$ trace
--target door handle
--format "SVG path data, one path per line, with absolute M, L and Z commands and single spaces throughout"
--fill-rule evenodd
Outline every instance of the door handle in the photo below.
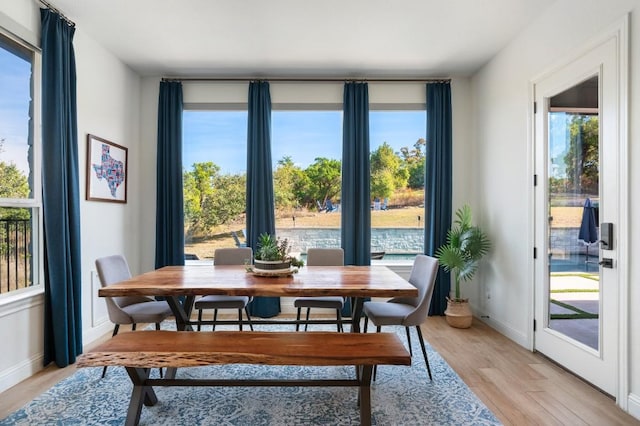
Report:
M 598 264 L 604 268 L 613 268 L 613 259 L 609 258 L 601 258 L 603 259 L 599 261 Z

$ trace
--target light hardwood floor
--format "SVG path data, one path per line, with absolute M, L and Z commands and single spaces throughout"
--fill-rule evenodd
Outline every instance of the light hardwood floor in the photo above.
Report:
M 462 330 L 449 327 L 443 317 L 430 317 L 422 327 L 424 336 L 478 396 L 505 425 L 640 425 L 639 421 L 625 413 L 615 405 L 614 400 L 567 372 L 539 354 L 529 352 L 476 319 L 470 329 Z M 74 373 L 77 367 L 71 366 L 62 369 L 50 366 L 27 380 L 0 394 L 0 419 L 7 416 L 59 381 Z

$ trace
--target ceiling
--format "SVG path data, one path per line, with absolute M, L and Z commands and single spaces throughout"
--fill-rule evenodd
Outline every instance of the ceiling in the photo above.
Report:
M 411 77 L 446 77 L 471 75 L 556 0 L 208 0 L 47 0 L 77 25 L 77 31 L 86 33 L 141 75 L 181 76 L 298 77 L 404 78 Z

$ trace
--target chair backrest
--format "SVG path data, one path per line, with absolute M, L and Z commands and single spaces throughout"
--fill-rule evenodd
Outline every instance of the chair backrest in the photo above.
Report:
M 112 284 L 126 280 L 132 277 L 126 259 L 121 255 L 113 255 L 96 259 L 95 264 L 102 288 Z M 121 308 L 134 304 L 153 301 L 154 299 L 142 296 L 127 296 L 125 297 L 109 297 L 105 298 L 109 317 L 112 322 L 116 324 L 123 324 L 130 323 L 130 316 L 124 312 Z
M 417 255 L 414 262 L 410 276 L 409 282 L 417 288 L 419 293 L 417 298 L 414 299 L 412 304 L 416 308 L 403 320 L 403 325 L 408 326 L 416 326 L 421 324 L 427 316 L 433 293 L 439 266 L 437 259 L 426 255 Z
M 344 252 L 342 248 L 309 248 L 307 251 L 307 266 L 344 266 Z
M 239 247 L 237 248 L 219 248 L 215 250 L 214 255 L 214 265 L 239 265 L 252 264 L 253 255 L 252 248 L 248 247 Z

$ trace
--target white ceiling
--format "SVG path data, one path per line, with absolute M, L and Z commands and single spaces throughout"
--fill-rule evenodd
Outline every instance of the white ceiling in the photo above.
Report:
M 142 75 L 183 76 L 296 77 L 445 77 L 470 75 L 493 56 L 555 0 L 48 0 L 76 24 L 78 31 L 85 32 Z

